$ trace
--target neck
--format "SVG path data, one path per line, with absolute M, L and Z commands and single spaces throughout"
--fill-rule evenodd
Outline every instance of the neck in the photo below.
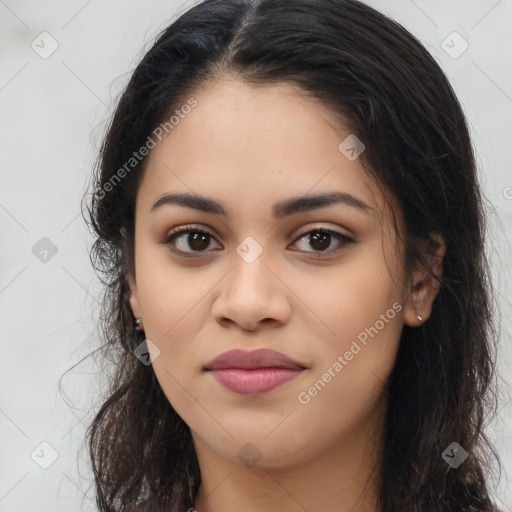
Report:
M 325 512 L 377 512 L 380 478 L 380 468 L 382 448 L 382 426 L 380 423 L 379 435 L 362 430 L 329 449 L 328 453 L 317 454 L 292 466 L 266 468 L 257 464 L 249 468 L 239 461 L 228 459 L 216 452 L 194 433 L 194 441 L 201 473 L 201 483 L 195 502 L 195 511 L 200 512 L 250 512 L 295 511 L 300 512 L 318 510 Z

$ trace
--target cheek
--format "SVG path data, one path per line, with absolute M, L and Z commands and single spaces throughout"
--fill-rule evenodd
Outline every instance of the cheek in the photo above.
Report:
M 355 432 L 362 432 L 367 422 L 378 424 L 385 411 L 385 385 L 395 361 L 402 329 L 402 305 L 397 301 L 392 301 L 395 294 L 393 286 L 384 287 L 369 293 L 367 288 L 358 285 L 367 280 L 352 277 L 353 281 L 347 277 L 344 295 L 338 293 L 338 303 L 329 305 L 330 316 L 325 317 L 336 334 L 329 337 L 318 338 L 311 350 L 315 355 L 315 363 L 308 378 L 298 390 L 295 398 L 298 403 L 294 417 L 300 426 L 304 452 L 313 454 L 319 450 L 328 448 L 329 440 L 349 437 Z M 308 443 L 307 439 L 314 440 Z
M 358 255 L 331 274 L 330 279 L 321 281 L 321 290 L 310 296 L 307 305 L 317 313 L 322 322 L 311 323 L 303 328 L 310 332 L 316 329 L 316 335 L 311 338 L 310 353 L 314 355 L 314 366 L 309 382 L 312 386 L 310 394 L 307 387 L 301 390 L 305 393 L 303 403 L 316 402 L 315 408 L 328 405 L 330 400 L 337 401 L 346 412 L 358 407 L 366 401 L 375 399 L 380 393 L 395 361 L 403 325 L 403 309 L 401 290 L 396 279 L 392 278 L 382 254 L 381 246 L 376 244 L 374 252 L 369 251 Z M 316 283 L 318 291 L 318 280 L 312 278 L 309 287 Z M 330 411 L 326 406 L 326 414 L 338 414 L 335 410 Z
M 204 300 L 216 279 L 215 275 L 205 267 L 182 266 L 175 263 L 165 247 L 150 247 L 154 242 L 146 242 L 147 246 L 140 249 L 137 262 L 137 285 L 139 297 L 143 310 L 145 325 L 149 326 L 152 335 L 157 339 L 171 339 L 177 337 L 177 333 L 183 334 L 185 326 L 190 334 L 194 334 L 194 325 L 199 328 L 199 315 L 204 313 Z
M 392 277 L 388 268 L 394 262 L 388 258 L 387 263 L 383 256 L 381 243 L 350 254 L 340 265 L 315 271 L 303 272 L 293 279 L 293 291 L 301 300 L 295 306 L 304 313 L 296 321 L 300 324 L 307 322 L 308 331 L 313 334 L 313 339 L 325 341 L 325 346 L 319 346 L 315 354 L 330 353 L 329 346 L 337 351 L 342 349 L 361 333 L 378 323 L 377 329 L 386 333 L 391 330 L 390 321 L 401 316 L 403 294 L 398 279 Z M 391 338 L 396 338 L 401 329 L 400 318 Z
M 186 397 L 191 401 L 191 395 L 181 394 L 182 389 L 189 388 L 187 384 L 191 377 L 199 375 L 202 366 L 206 361 L 205 346 L 201 342 L 201 333 L 211 308 L 208 302 L 208 294 L 218 278 L 198 268 L 185 268 L 173 265 L 158 251 L 141 251 L 137 273 L 137 283 L 139 298 L 143 311 L 145 334 L 159 349 L 153 352 L 158 355 L 152 359 L 154 369 L 161 386 L 168 399 L 173 405 Z

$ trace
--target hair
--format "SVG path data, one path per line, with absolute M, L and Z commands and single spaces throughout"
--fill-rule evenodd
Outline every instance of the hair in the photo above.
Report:
M 134 271 L 134 204 L 147 156 L 125 168 L 136 150 L 146 144 L 154 130 L 202 86 L 229 73 L 254 86 L 287 83 L 330 108 L 367 147 L 360 157 L 366 172 L 394 196 L 403 216 L 404 268 L 408 271 L 422 259 L 421 244 L 433 233 L 441 235 L 446 244 L 442 276 L 429 272 L 440 285 L 429 321 L 417 328 L 404 326 L 394 367 L 386 384 L 386 410 L 379 504 L 383 512 L 493 511 L 487 472 L 498 455 L 484 432 L 486 415 L 496 411 L 494 345 L 497 341 L 490 271 L 485 250 L 485 213 L 472 146 L 464 113 L 443 71 L 422 44 L 401 25 L 357 0 L 208 0 L 193 6 L 162 31 L 135 69 L 110 121 L 93 174 L 95 189 L 87 203 L 87 219 L 95 238 L 89 257 L 104 286 L 101 322 L 105 343 L 100 348 L 114 369 L 106 398 L 87 431 L 98 506 L 102 512 L 140 510 L 185 512 L 193 507 L 201 477 L 189 427 L 175 411 L 161 389 L 151 365 L 142 365 L 133 352 L 144 340 L 144 333 L 134 330 L 127 276 Z M 440 455 L 455 440 L 469 455 L 457 469 L 452 469 Z

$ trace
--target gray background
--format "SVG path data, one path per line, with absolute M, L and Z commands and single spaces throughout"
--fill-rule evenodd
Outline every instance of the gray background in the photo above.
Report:
M 178 1 L 90 0 L 56 1 L 0 0 L 0 165 L 2 176 L 0 191 L 0 308 L 2 333 L 0 367 L 0 512 L 94 510 L 91 474 L 83 439 L 91 414 L 100 403 L 98 368 L 90 357 L 64 376 L 65 372 L 95 347 L 100 286 L 89 262 L 88 251 L 92 242 L 80 215 L 80 203 L 113 103 L 155 34 L 190 5 Z M 502 322 L 502 341 L 499 357 L 501 400 L 497 419 L 490 426 L 489 435 L 502 457 L 504 470 L 495 497 L 505 511 L 512 511 L 512 493 L 508 475 L 512 469 L 512 404 L 509 392 L 512 357 L 510 353 L 510 246 L 512 223 L 512 114 L 512 0 L 373 0 L 368 3 L 400 22 L 422 41 L 446 72 L 469 118 L 485 195 L 489 202 L 489 246 Z M 59 44 L 53 54 L 47 55 L 53 44 Z M 57 389 L 61 376 L 63 393 Z M 469 46 L 462 54 L 465 40 Z

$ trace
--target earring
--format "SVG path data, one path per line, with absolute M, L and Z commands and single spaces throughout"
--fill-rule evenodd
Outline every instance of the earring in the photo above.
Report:
M 136 318 L 135 323 L 135 330 L 140 331 L 144 330 L 142 329 L 144 328 L 140 328 L 140 327 L 142 323 L 142 318 Z
M 417 315 L 417 317 L 420 322 L 424 320 L 423 319 L 421 316 Z

